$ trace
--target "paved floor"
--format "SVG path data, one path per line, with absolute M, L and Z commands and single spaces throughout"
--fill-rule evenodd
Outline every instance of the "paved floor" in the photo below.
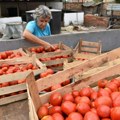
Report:
M 28 105 L 28 100 L 24 100 L 16 102 L 6 105 L 2 106 L 0 106 L 0 120 L 29 120 L 29 114 L 28 110 L 29 112 Z

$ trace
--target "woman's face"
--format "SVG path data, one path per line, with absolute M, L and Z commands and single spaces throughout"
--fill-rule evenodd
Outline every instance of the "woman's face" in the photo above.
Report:
M 46 26 L 49 21 L 50 21 L 50 17 L 46 17 L 46 18 L 39 17 L 37 20 L 37 23 L 39 27 L 43 30 Z

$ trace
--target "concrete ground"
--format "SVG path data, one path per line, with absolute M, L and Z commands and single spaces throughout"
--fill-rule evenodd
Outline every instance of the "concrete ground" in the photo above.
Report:
M 28 104 L 28 100 L 26 99 L 27 100 L 23 100 L 9 104 L 1 106 L 0 107 L 0 120 L 29 120 L 29 111 Z

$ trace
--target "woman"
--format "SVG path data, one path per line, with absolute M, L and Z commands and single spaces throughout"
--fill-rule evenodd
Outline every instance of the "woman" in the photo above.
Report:
M 47 36 L 51 35 L 51 31 L 50 29 L 49 22 L 52 17 L 51 12 L 49 8 L 43 5 L 40 5 L 39 7 L 35 9 L 35 13 L 33 14 L 34 20 L 35 21 L 30 21 L 27 25 L 23 33 L 23 37 L 32 42 L 33 42 L 37 43 L 45 47 L 54 47 L 49 43 L 44 41 L 39 37 Z

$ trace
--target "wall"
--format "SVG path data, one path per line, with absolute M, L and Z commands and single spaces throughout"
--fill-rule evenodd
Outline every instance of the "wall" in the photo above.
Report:
M 100 40 L 102 44 L 102 52 L 104 51 L 108 51 L 114 49 L 118 47 L 120 47 L 120 31 L 119 29 L 113 30 L 111 28 L 111 30 L 95 32 L 88 32 L 72 34 L 68 34 L 62 35 L 64 34 L 49 36 L 51 37 L 43 37 L 42 39 L 48 42 L 53 43 L 63 42 L 65 44 L 73 48 L 74 48 L 80 39 L 83 39 L 89 41 L 98 41 Z M 8 50 L 13 49 L 17 49 L 21 47 L 28 47 L 37 45 L 35 44 L 34 44 L 23 39 L 18 39 L 16 40 L 12 40 L 0 41 L 0 51 Z

